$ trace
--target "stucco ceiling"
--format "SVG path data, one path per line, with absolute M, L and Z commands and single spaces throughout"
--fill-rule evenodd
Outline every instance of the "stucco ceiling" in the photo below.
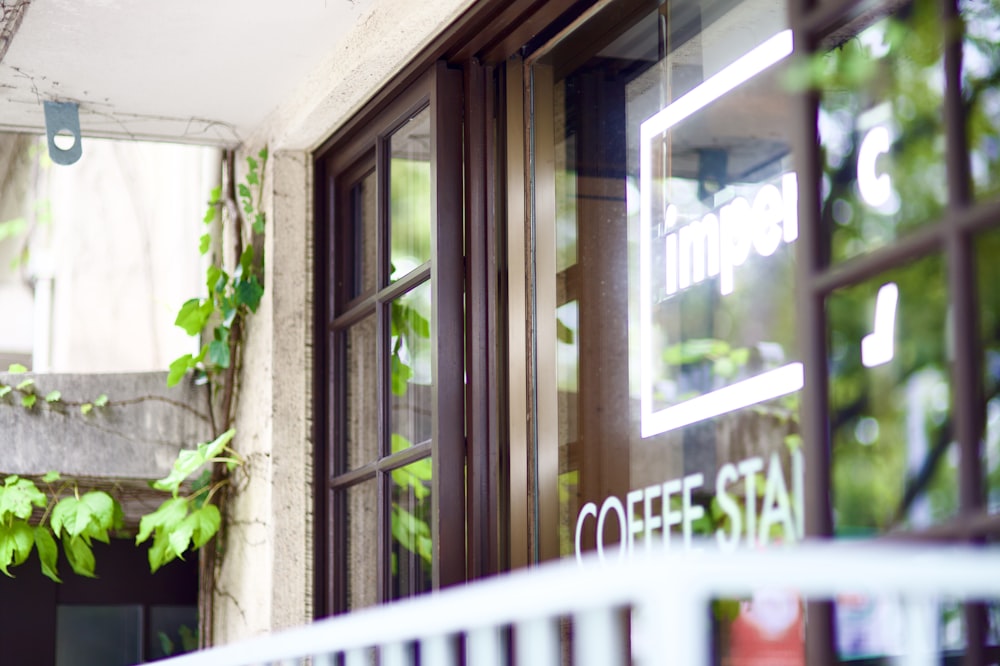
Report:
M 0 131 L 44 132 L 43 100 L 78 102 L 83 135 L 164 140 L 220 145 L 238 144 L 294 91 L 364 17 L 373 0 L 298 0 L 282 3 L 259 0 L 177 0 L 150 2 L 127 0 L 0 0 Z

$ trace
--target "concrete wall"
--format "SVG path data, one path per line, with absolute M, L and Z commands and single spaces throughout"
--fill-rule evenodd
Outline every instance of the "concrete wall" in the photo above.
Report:
M 331 45 L 330 56 L 294 97 L 284 101 L 270 119 L 244 145 L 251 154 L 266 144 L 274 155 L 267 174 L 268 214 L 266 292 L 258 315 L 251 321 L 242 382 L 243 389 L 237 421 L 237 446 L 251 462 L 231 508 L 228 544 L 214 597 L 214 643 L 220 644 L 312 620 L 313 499 L 311 410 L 312 356 L 311 306 L 312 216 L 311 151 L 346 121 L 437 34 L 471 4 L 471 0 L 407 3 L 379 0 L 345 41 Z
M 185 382 L 171 389 L 166 388 L 166 373 L 141 373 L 109 375 L 15 374 L 0 373 L 0 385 L 11 387 L 33 378 L 37 402 L 30 410 L 21 405 L 21 393 L 11 392 L 0 399 L 0 428 L 3 444 L 0 454 L 0 475 L 13 474 L 38 476 L 57 470 L 62 476 L 81 479 L 84 486 L 104 488 L 119 496 L 135 524 L 140 511 L 152 509 L 167 496 L 149 489 L 147 481 L 167 476 L 179 451 L 210 439 L 211 432 L 206 409 L 207 389 Z M 107 405 L 82 414 L 80 406 L 103 394 L 108 397 Z M 42 397 L 57 389 L 61 394 L 60 401 L 49 404 Z

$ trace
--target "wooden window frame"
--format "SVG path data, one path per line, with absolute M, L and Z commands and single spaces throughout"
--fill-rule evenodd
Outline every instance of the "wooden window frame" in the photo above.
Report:
M 322 279 L 317 285 L 317 315 L 323 336 L 317 378 L 319 454 L 317 461 L 318 567 L 317 616 L 347 611 L 347 528 L 338 491 L 363 480 L 378 479 L 378 602 L 390 600 L 390 518 L 386 510 L 390 471 L 428 456 L 432 459 L 433 543 L 432 586 L 436 589 L 466 580 L 465 490 L 464 343 L 463 299 L 464 295 L 461 88 L 461 74 L 439 63 L 348 135 L 319 153 L 316 160 L 318 248 Z M 388 437 L 388 368 L 383 354 L 388 348 L 388 325 L 380 325 L 378 371 L 380 452 L 376 460 L 351 471 L 345 468 L 345 386 L 343 333 L 349 326 L 374 313 L 380 320 L 387 316 L 388 303 L 425 282 L 432 285 L 432 440 L 394 454 L 384 448 Z M 376 285 L 376 291 L 348 298 L 347 284 L 339 279 L 351 265 L 346 259 L 353 243 L 339 242 L 338 220 L 350 214 L 349 188 L 373 167 L 376 172 L 378 276 L 388 276 L 388 194 L 386 190 L 389 136 L 417 112 L 429 107 L 431 118 L 431 260 L 394 283 Z

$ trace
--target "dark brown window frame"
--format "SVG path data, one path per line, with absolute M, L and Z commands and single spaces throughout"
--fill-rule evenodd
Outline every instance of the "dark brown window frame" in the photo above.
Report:
M 973 234 L 995 225 L 1000 216 L 1000 201 L 973 202 L 961 89 L 962 35 L 946 35 L 944 51 L 945 85 L 944 100 L 945 156 L 948 196 L 946 208 L 937 221 L 866 255 L 831 265 L 820 224 L 822 170 L 818 126 L 819 94 L 801 94 L 797 100 L 796 156 L 799 179 L 800 233 L 797 264 L 799 331 L 806 374 L 801 405 L 802 436 L 807 445 L 806 489 L 806 535 L 816 538 L 829 538 L 833 533 L 830 469 L 831 445 L 828 385 L 826 300 L 835 290 L 855 284 L 917 259 L 939 253 L 946 260 L 949 299 L 953 308 L 954 339 L 964 341 L 955 347 L 951 372 L 953 437 L 959 449 L 959 513 L 944 523 L 893 538 L 974 542 L 1000 534 L 1000 515 L 989 515 L 985 506 L 981 452 L 985 408 L 979 371 L 982 355 L 979 334 Z M 824 50 L 828 36 L 863 17 L 885 15 L 900 3 L 880 3 L 875 7 L 860 0 L 788 0 L 796 57 Z M 833 609 L 829 603 L 813 603 L 809 609 L 810 619 L 807 646 L 807 664 L 833 663 Z M 968 646 L 965 664 L 985 663 L 986 614 L 983 605 L 967 605 L 965 615 Z M 943 26 L 959 17 L 955 0 L 936 0 Z
M 433 588 L 438 588 L 465 580 L 465 474 L 464 393 L 463 254 L 461 170 L 460 74 L 439 63 L 343 140 L 334 143 L 317 157 L 319 244 L 327 253 L 321 262 L 325 282 L 316 288 L 323 296 L 317 312 L 324 337 L 317 387 L 322 406 L 320 438 L 325 444 L 317 461 L 317 510 L 323 546 L 319 555 L 321 587 L 317 591 L 317 615 L 346 610 L 346 525 L 343 519 L 342 490 L 361 481 L 377 478 L 379 510 L 377 600 L 389 600 L 391 538 L 386 510 L 389 472 L 430 456 L 433 468 Z M 345 444 L 344 334 L 349 326 L 374 313 L 380 321 L 388 316 L 388 303 L 421 284 L 433 284 L 431 323 L 435 342 L 432 354 L 432 440 L 394 454 L 387 450 L 388 401 L 379 405 L 379 453 L 377 459 L 356 469 L 346 470 Z M 356 244 L 338 233 L 337 220 L 350 215 L 349 188 L 373 168 L 377 174 L 378 275 L 388 276 L 388 193 L 385 188 L 388 159 L 387 137 L 423 108 L 431 108 L 432 259 L 396 282 L 377 284 L 374 292 L 353 295 L 345 278 L 351 265 L 345 260 Z M 389 348 L 387 325 L 379 324 L 378 395 L 388 396 L 388 368 L 382 353 Z

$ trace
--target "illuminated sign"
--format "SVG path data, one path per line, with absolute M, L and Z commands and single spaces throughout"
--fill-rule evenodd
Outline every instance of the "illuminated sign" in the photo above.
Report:
M 786 30 L 769 39 L 711 77 L 644 122 L 640 128 L 640 258 L 639 277 L 641 368 L 640 383 L 641 435 L 645 438 L 800 390 L 803 384 L 802 363 L 790 363 L 671 406 L 655 409 L 653 400 L 654 358 L 652 270 L 653 214 L 653 143 L 662 142 L 664 134 L 679 123 L 789 55 L 792 50 L 792 33 Z M 675 231 L 670 230 L 678 217 L 676 208 L 669 205 L 662 212 L 666 229 L 663 272 L 666 288 L 666 298 L 710 276 L 718 275 L 722 294 L 733 292 L 733 268 L 745 262 L 752 246 L 762 257 L 772 255 L 780 244 L 793 242 L 798 234 L 794 174 L 786 174 L 781 180 L 781 188 L 771 184 L 762 186 L 751 200 L 739 196 L 721 208 Z
M 797 181 L 795 173 L 786 173 L 781 178 L 781 189 L 773 184 L 765 184 L 758 189 L 751 201 L 743 196 L 737 196 L 714 212 L 709 213 L 675 231 L 668 231 L 675 227 L 679 215 L 676 205 L 668 204 L 664 212 L 665 226 L 668 232 L 665 236 L 665 281 L 667 298 L 709 277 L 719 276 L 720 293 L 724 295 L 732 293 L 734 286 L 734 268 L 746 262 L 752 249 L 762 256 L 772 256 L 783 243 L 792 243 L 798 236 L 797 203 Z
M 718 471 L 715 481 L 715 499 L 720 510 L 727 518 L 727 526 L 715 530 L 715 539 L 722 550 L 730 551 L 742 546 L 766 546 L 772 539 L 772 530 L 779 526 L 783 541 L 792 542 L 804 537 L 804 466 L 802 453 L 796 449 L 791 454 L 791 490 L 786 482 L 778 454 L 774 453 L 766 460 L 758 455 L 736 463 L 725 463 Z M 616 548 L 619 559 L 635 552 L 637 540 L 648 552 L 658 547 L 668 550 L 672 547 L 672 529 L 680 528 L 681 548 L 691 549 L 694 543 L 693 524 L 704 516 L 704 507 L 693 501 L 693 493 L 705 485 L 704 474 L 697 473 L 627 492 L 624 502 L 616 496 L 609 496 L 599 505 L 589 501 L 579 510 L 575 530 L 575 549 L 577 560 L 582 563 L 582 543 L 585 532 L 593 531 L 598 558 L 603 561 L 609 548 L 604 538 L 609 524 L 617 524 L 621 537 Z M 758 481 L 763 481 L 764 495 L 757 500 Z M 731 487 L 742 480 L 742 492 L 733 492 Z

